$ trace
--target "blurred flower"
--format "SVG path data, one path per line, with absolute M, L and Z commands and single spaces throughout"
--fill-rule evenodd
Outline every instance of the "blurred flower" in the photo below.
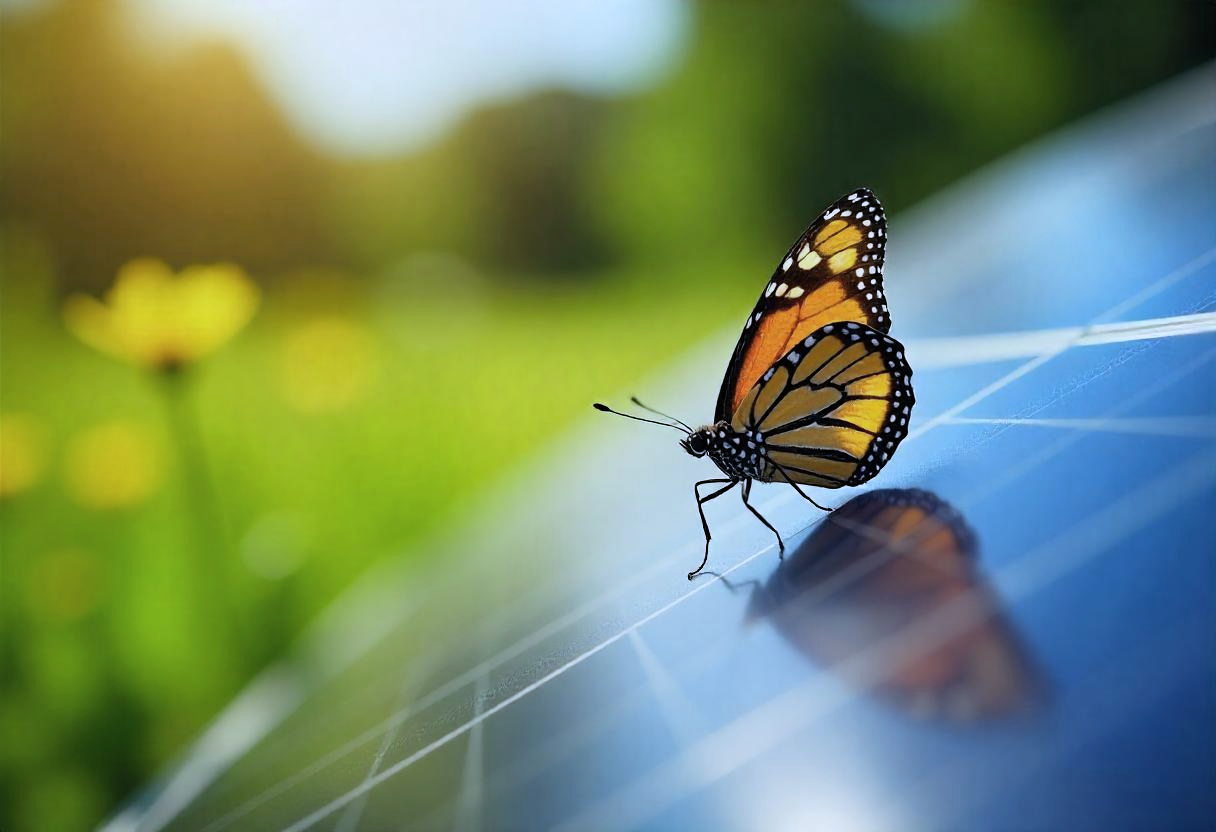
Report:
M 82 550 L 69 548 L 49 552 L 35 559 L 31 565 L 28 577 L 28 603 L 42 618 L 63 622 L 75 621 L 93 611 L 100 601 L 103 579 L 101 564 L 96 555 Z
M 67 447 L 65 458 L 65 475 L 67 488 L 72 497 L 85 507 L 101 509 L 125 508 L 141 503 L 159 486 L 163 478 L 164 466 L 160 449 L 145 427 L 132 423 L 112 422 L 86 430 L 74 437 Z
M 364 395 L 377 374 L 377 343 L 372 333 L 364 326 L 348 318 L 326 317 L 301 325 L 287 336 L 282 351 L 282 382 L 284 394 L 290 405 L 307 412 L 335 411 L 351 405 Z
M 64 315 L 67 328 L 89 346 L 130 363 L 158 370 L 173 370 L 211 354 L 234 336 L 249 322 L 259 303 L 259 290 L 238 266 L 227 264 L 189 266 L 176 276 L 166 264 L 156 259 L 135 259 L 123 266 L 103 302 L 86 295 L 72 295 L 65 304 Z
M 42 431 L 29 417 L 13 414 L 0 415 L 0 500 L 12 497 L 34 486 L 41 478 L 44 469 L 45 455 Z

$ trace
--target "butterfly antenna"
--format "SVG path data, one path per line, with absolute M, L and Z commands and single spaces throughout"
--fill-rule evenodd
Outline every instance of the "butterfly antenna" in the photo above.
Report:
M 597 402 L 592 404 L 596 410 L 609 413 L 630 419 L 671 428 L 681 432 L 687 432 L 691 433 L 691 430 L 676 424 L 672 424 L 667 422 L 662 422 L 633 415 L 617 411 L 601 403 Z
M 681 420 L 648 406 L 643 403 L 635 396 L 630 398 L 634 404 L 645 410 L 668 419 L 680 425 L 690 433 L 694 430 Z

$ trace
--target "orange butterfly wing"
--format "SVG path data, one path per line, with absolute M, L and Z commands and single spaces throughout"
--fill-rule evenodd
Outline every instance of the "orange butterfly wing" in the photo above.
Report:
M 1044 695 L 1042 681 L 1001 608 L 1000 601 L 977 571 L 974 536 L 955 510 L 934 495 L 920 490 L 871 491 L 838 508 L 785 564 L 788 574 L 774 622 L 801 651 L 833 668 L 858 670 L 863 684 L 910 713 L 956 721 L 1001 717 L 1033 707 Z M 927 633 L 895 651 L 881 649 L 901 634 L 916 634 L 919 630 Z M 933 629 L 944 614 L 954 625 L 947 630 Z
M 873 478 L 888 461 L 905 435 L 915 397 L 903 346 L 888 335 L 855 322 L 828 324 L 804 338 L 752 387 L 730 419 L 733 431 L 761 437 L 768 466 L 756 478 L 762 481 L 801 483 L 827 488 L 859 485 Z
M 801 236 L 782 259 L 745 324 L 729 365 L 717 401 L 715 421 L 729 419 L 756 381 L 801 339 L 826 324 L 851 321 L 865 324 L 885 334 L 890 328 L 890 319 L 882 286 L 882 268 L 885 254 L 886 222 L 882 206 L 871 191 L 861 188 L 841 198 L 824 211 Z

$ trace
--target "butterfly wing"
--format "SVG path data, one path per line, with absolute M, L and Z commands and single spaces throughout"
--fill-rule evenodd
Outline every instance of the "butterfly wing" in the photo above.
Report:
M 884 333 L 890 330 L 890 319 L 881 283 L 886 239 L 886 219 L 881 205 L 873 193 L 863 187 L 843 197 L 826 209 L 785 254 L 748 318 L 725 375 L 716 408 L 715 421 L 727 420 L 756 381 L 798 342 L 824 324 L 845 321 L 863 323 Z
M 893 338 L 864 324 L 850 322 L 828 324 L 803 338 L 756 382 L 730 417 L 734 431 L 761 439 L 769 465 L 762 480 L 779 482 L 789 481 L 829 488 L 865 483 L 880 471 L 905 435 L 914 396 L 903 346 Z
M 859 675 L 857 681 L 909 714 L 955 721 L 1000 717 L 1028 709 L 1043 696 L 1041 679 L 1002 611 L 1000 601 L 976 569 L 974 536 L 958 513 L 934 494 L 915 490 L 882 490 L 866 493 L 836 510 L 791 558 L 789 573 L 775 621 L 785 636 L 818 663 Z M 901 647 L 890 649 L 894 639 Z

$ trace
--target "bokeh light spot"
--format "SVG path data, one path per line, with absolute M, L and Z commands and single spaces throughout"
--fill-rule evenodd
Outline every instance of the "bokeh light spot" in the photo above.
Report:
M 164 461 L 160 445 L 146 428 L 135 423 L 114 422 L 87 429 L 72 439 L 66 451 L 64 466 L 65 483 L 69 494 L 83 506 L 98 509 L 121 509 L 141 504 L 159 487 L 164 477 Z
M 0 500 L 9 498 L 30 489 L 41 480 L 45 465 L 45 444 L 42 430 L 30 417 L 16 414 L 6 414 L 0 417 Z
M 322 317 L 293 328 L 284 341 L 281 354 L 281 384 L 285 399 L 293 407 L 304 412 L 331 412 L 349 407 L 364 397 L 378 374 L 378 345 L 375 337 L 366 327 L 350 319 L 338 317 Z

